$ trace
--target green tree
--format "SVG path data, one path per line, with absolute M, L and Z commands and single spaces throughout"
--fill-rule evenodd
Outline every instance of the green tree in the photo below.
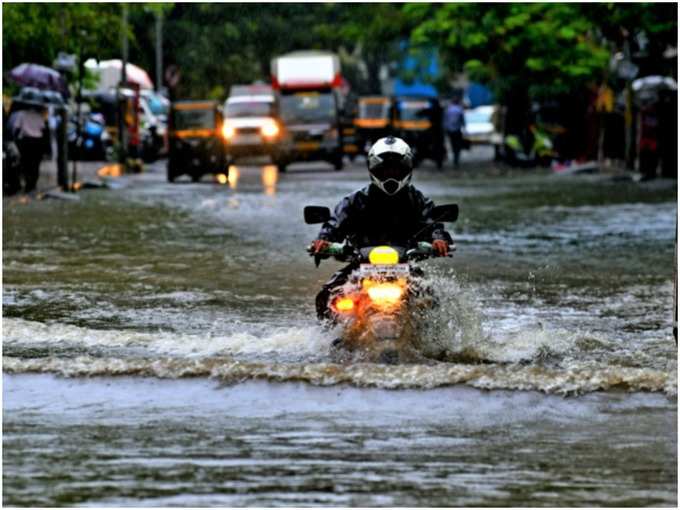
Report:
M 609 52 L 596 41 L 592 22 L 583 15 L 581 9 L 573 4 L 412 4 L 404 7 L 406 13 L 419 22 L 412 34 L 414 44 L 435 44 L 449 69 L 455 72 L 465 71 L 473 79 L 489 84 L 501 102 L 511 107 L 508 117 L 510 131 L 522 128 L 530 98 L 537 99 L 564 96 L 582 87 L 599 75 L 609 62 Z
M 427 4 L 404 4 L 404 14 L 416 25 L 410 37 L 414 44 L 433 45 L 439 49 L 446 67 L 452 75 L 465 71 L 471 78 L 490 85 L 500 102 L 508 106 L 508 128 L 512 131 L 519 131 L 526 122 L 529 99 L 564 98 L 577 94 L 591 84 L 601 82 L 606 72 L 612 52 L 621 47 L 623 40 L 644 32 L 650 37 L 650 47 L 657 54 L 677 39 L 677 6 L 669 4 L 607 4 L 543 3 L 475 4 L 471 3 Z
M 9 69 L 23 62 L 31 62 L 50 66 L 59 51 L 77 54 L 82 50 L 86 56 L 98 56 L 102 58 L 112 58 L 119 55 L 120 41 L 120 4 L 98 4 L 78 3 L 66 4 L 44 3 L 3 3 L 3 59 L 5 68 Z

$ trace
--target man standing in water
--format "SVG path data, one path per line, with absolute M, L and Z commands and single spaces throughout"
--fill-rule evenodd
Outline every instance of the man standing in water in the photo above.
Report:
M 454 167 L 459 167 L 459 158 L 463 145 L 463 137 L 462 130 L 465 125 L 464 111 L 459 96 L 454 96 L 451 103 L 447 108 L 444 117 L 444 128 L 447 133 L 451 146 L 453 154 Z
M 379 140 L 371 147 L 367 159 L 371 184 L 347 196 L 336 206 L 334 214 L 322 227 L 317 240 L 312 242 L 311 253 L 320 254 L 333 242 L 349 241 L 352 246 L 360 248 L 388 244 L 407 246 L 415 240 L 431 242 L 437 256 L 447 256 L 452 238 L 441 223 L 435 223 L 430 216 L 435 204 L 410 183 L 413 166 L 413 155 L 409 145 L 400 139 L 390 136 Z M 323 286 L 316 299 L 317 316 L 322 319 L 328 315 L 327 305 L 331 290 L 345 283 L 349 275 L 356 267 L 351 264 L 334 274 L 330 280 Z

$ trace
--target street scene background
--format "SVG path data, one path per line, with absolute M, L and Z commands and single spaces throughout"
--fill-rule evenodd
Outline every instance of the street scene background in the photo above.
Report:
M 3 505 L 25 506 L 677 506 L 677 342 L 674 331 L 677 225 L 677 6 L 673 4 L 4 4 L 3 9 Z M 427 318 L 428 328 L 418 339 L 423 359 L 405 363 L 337 362 L 329 350 L 339 331 L 326 328 L 315 318 L 314 296 L 340 263 L 329 259 L 316 268 L 306 251 L 319 226 L 304 224 L 304 205 L 335 206 L 343 196 L 369 184 L 365 149 L 384 133 L 407 139 L 417 155 L 412 183 L 437 204 L 458 203 L 460 218 L 448 227 L 458 247 L 453 255 L 421 264 L 440 304 Z M 297 88 L 286 80 L 286 59 L 330 65 L 332 83 Z M 329 100 L 333 105 L 307 129 L 285 108 L 294 97 L 310 116 Z M 453 132 L 443 120 L 459 107 L 466 125 Z

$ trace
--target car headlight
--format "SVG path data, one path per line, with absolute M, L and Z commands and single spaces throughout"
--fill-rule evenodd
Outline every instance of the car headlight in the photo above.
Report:
M 228 123 L 229 122 L 224 122 L 222 129 L 222 134 L 225 139 L 228 140 L 234 137 L 236 132 L 235 127 Z
M 261 126 L 260 130 L 262 135 L 267 138 L 273 138 L 279 134 L 280 130 L 276 122 L 272 120 L 268 120 L 266 123 Z

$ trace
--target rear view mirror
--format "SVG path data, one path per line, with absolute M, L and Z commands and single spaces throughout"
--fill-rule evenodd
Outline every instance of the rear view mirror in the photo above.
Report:
M 434 207 L 430 216 L 434 221 L 450 222 L 454 222 L 457 220 L 459 212 L 458 204 L 447 204 Z
M 309 224 L 313 224 L 324 223 L 331 218 L 330 208 L 319 206 L 306 206 L 304 209 L 304 219 L 305 223 Z

